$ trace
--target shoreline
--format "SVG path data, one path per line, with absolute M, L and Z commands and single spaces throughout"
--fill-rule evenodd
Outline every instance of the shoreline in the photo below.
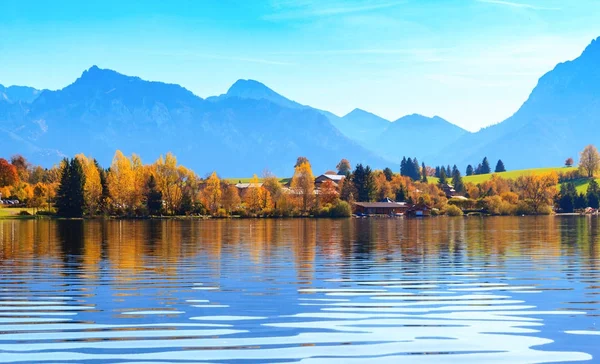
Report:
M 593 216 L 598 216 L 600 215 L 573 213 L 556 213 L 548 215 L 487 215 L 483 214 L 475 215 L 451 216 L 443 215 L 434 216 L 414 217 L 402 216 L 398 217 L 380 216 L 368 216 L 360 217 L 356 216 L 346 217 L 334 217 L 302 216 L 276 217 L 271 216 L 261 217 L 247 217 L 237 216 L 223 217 L 201 216 L 166 216 L 134 217 L 101 216 L 74 218 L 61 217 L 48 215 L 43 215 L 39 216 L 33 215 L 16 215 L 0 216 L 0 221 L 19 220 L 80 220 L 84 221 L 99 220 L 121 220 L 119 221 L 153 220 L 157 221 L 164 220 L 177 220 L 181 221 L 188 220 L 257 220 L 261 219 L 274 220 L 303 219 L 329 219 L 340 220 L 347 219 L 368 220 L 375 219 L 379 220 L 383 219 L 398 220 L 418 220 L 436 218 L 470 218 L 477 217 L 481 218 L 500 217 L 537 217 L 544 216 L 565 217 L 582 216 L 580 217 Z

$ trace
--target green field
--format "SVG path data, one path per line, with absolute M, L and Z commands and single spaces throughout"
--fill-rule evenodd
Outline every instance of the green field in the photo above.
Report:
M 0 207 L 0 219 L 5 218 L 31 218 L 31 216 L 19 216 L 18 214 L 22 211 L 26 211 L 33 215 L 34 213 L 34 209 L 30 208 L 14 208 Z
M 542 174 L 554 171 L 558 173 L 578 170 L 577 167 L 550 167 L 548 168 L 539 168 L 519 170 L 495 173 L 505 179 L 515 179 L 521 176 L 534 174 Z M 468 176 L 463 176 L 463 181 L 477 184 L 484 182 L 490 179 L 493 174 L 488 174 Z M 576 186 L 578 193 L 586 193 L 589 183 L 589 179 L 583 178 L 573 181 Z M 434 177 L 429 177 L 428 179 L 429 183 L 438 183 L 438 179 Z M 600 184 L 600 178 L 595 180 Z
M 244 183 L 249 183 L 252 179 L 252 177 L 247 177 L 245 178 L 225 178 L 224 180 L 229 183 L 231 184 Z M 286 184 L 291 178 L 282 178 L 278 181 L 282 184 Z M 258 178 L 259 182 L 263 182 L 263 178 Z
M 554 171 L 558 173 L 563 172 L 567 172 L 577 170 L 577 167 L 551 167 L 549 168 L 540 168 L 520 170 L 509 171 L 505 172 L 497 173 L 500 177 L 507 179 L 515 179 L 520 176 L 534 174 L 543 174 L 548 173 Z M 463 179 L 464 182 L 470 182 L 476 184 L 483 182 L 491 178 L 492 174 L 486 174 L 482 175 L 465 176 Z

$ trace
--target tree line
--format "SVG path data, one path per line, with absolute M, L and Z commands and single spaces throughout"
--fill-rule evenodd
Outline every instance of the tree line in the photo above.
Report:
M 551 213 L 554 208 L 567 212 L 586 207 L 597 208 L 600 197 L 594 177 L 600 168 L 600 156 L 594 146 L 588 146 L 580 155 L 579 170 L 567 169 L 558 173 L 524 175 L 513 180 L 502 178 L 494 173 L 489 180 L 478 183 L 465 182 L 457 166 L 430 167 L 414 158 L 402 158 L 399 173 L 389 168 L 374 171 L 369 165 L 357 164 L 353 170 L 350 162 L 343 158 L 332 173 L 346 177 L 337 182 L 326 180 L 317 187 L 310 162 L 304 157 L 297 158 L 292 178 L 284 181 L 265 171 L 260 179 L 255 175 L 246 186 L 237 186 L 233 182 L 220 178 L 216 171 L 202 179 L 189 169 L 179 164 L 175 156 L 169 153 L 150 164 L 143 164 L 139 156 L 134 154 L 128 157 L 117 151 L 110 166 L 104 169 L 95 159 L 80 155 L 63 161 L 58 165 L 48 169 L 31 165 L 22 155 L 13 156 L 10 161 L 0 158 L 0 191 L 2 198 L 18 199 L 31 207 L 67 217 L 110 215 L 115 216 L 204 215 L 221 216 L 350 216 L 352 202 L 370 202 L 390 199 L 395 201 L 426 205 L 440 213 L 458 214 L 457 207 L 462 211 L 480 210 L 495 214 L 530 214 Z M 575 185 L 584 179 L 590 179 L 587 191 L 578 193 Z M 497 170 L 503 170 L 504 164 L 498 160 Z M 489 165 L 485 157 L 480 166 Z

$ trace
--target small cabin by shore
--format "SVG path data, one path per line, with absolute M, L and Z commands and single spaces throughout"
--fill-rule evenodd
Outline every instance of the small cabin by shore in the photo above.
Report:
M 405 215 L 411 217 L 418 217 L 431 216 L 431 208 L 423 204 L 419 204 L 413 206 L 406 211 Z
M 375 215 L 390 215 L 403 214 L 412 206 L 405 202 L 396 202 L 389 200 L 385 200 L 378 202 L 355 202 L 353 206 L 354 213 L 360 214 Z

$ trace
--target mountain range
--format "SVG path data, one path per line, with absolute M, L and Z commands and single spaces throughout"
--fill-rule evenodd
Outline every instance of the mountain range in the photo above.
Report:
M 591 43 L 577 59 L 560 64 L 541 78 L 525 103 L 507 120 L 473 134 L 437 116 L 430 117 L 414 114 L 390 121 L 364 110 L 356 109 L 342 117 L 289 99 L 256 80 L 237 80 L 225 94 L 204 99 L 178 85 L 147 81 L 94 66 L 87 70 L 73 83 L 60 90 L 39 90 L 22 86 L 0 87 L 0 157 L 21 153 L 33 162 L 48 166 L 57 163 L 61 157 L 84 153 L 97 159 L 107 167 L 116 149 L 140 155 L 147 163 L 168 151 L 173 151 L 181 163 L 202 174 L 215 170 L 226 177 L 243 177 L 268 169 L 279 175 L 290 175 L 297 156 L 309 157 L 316 174 L 334 167 L 342 157 L 354 163 L 369 163 L 373 168 L 395 167 L 403 155 L 417 157 L 428 164 L 456 164 L 463 169 L 468 164 L 476 164 L 486 156 L 491 160 L 502 159 L 509 169 L 560 165 L 568 157 L 575 157 L 584 146 L 596 142 L 600 134 L 600 38 Z

